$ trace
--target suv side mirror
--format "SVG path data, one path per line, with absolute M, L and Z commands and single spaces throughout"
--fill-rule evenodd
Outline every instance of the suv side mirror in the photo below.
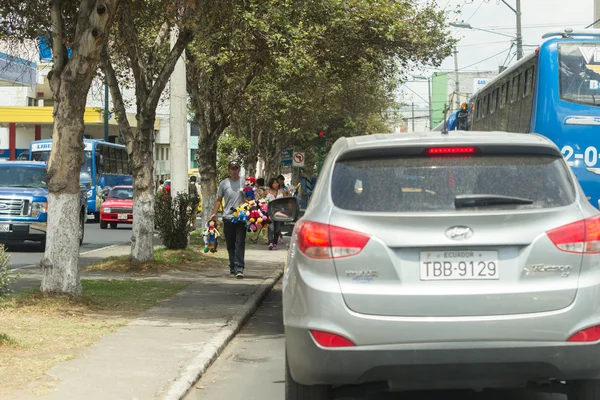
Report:
M 273 200 L 268 203 L 268 212 L 273 221 L 278 222 L 295 222 L 297 219 L 299 209 L 298 202 L 296 197 L 286 197 Z

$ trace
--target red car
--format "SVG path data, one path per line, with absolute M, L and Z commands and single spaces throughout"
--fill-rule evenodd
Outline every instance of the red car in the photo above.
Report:
M 132 224 L 133 220 L 133 186 L 114 186 L 109 192 L 106 200 L 102 203 L 100 211 L 100 229 L 106 229 L 110 223 L 111 228 L 116 229 L 118 224 Z

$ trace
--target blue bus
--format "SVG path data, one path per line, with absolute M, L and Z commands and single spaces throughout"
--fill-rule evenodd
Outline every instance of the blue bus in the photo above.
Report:
M 600 137 L 600 30 L 590 30 L 578 31 L 566 30 L 562 32 L 552 32 L 543 36 L 546 40 L 535 51 L 504 71 L 473 95 L 468 104 L 468 114 L 462 129 L 482 131 L 508 131 L 526 133 L 538 133 L 552 140 L 561 150 L 567 162 L 572 168 L 590 202 L 600 209 L 600 168 L 599 159 Z
M 84 162 L 81 168 L 80 177 L 80 184 L 87 186 L 88 215 L 93 215 L 95 221 L 99 223 L 100 208 L 105 190 L 118 185 L 132 185 L 131 171 L 129 167 L 127 150 L 125 146 L 94 139 L 84 139 Z M 52 139 L 31 141 L 28 160 L 48 162 L 52 145 Z

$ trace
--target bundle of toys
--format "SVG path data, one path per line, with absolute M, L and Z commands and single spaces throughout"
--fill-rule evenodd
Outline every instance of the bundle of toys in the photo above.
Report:
M 272 222 L 268 214 L 268 199 L 253 200 L 247 200 L 241 205 L 233 210 L 233 216 L 232 223 L 244 223 L 248 232 L 255 232 L 260 229 L 268 226 Z
M 218 228 L 219 222 L 214 219 L 210 219 L 207 223 L 205 229 L 204 227 L 203 236 L 205 245 L 204 252 L 206 253 L 209 251 L 213 253 L 217 251 L 218 243 L 217 239 L 220 235 Z

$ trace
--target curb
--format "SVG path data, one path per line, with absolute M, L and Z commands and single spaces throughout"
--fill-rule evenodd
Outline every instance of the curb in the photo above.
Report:
M 210 341 L 205 344 L 200 352 L 183 371 L 175 381 L 170 386 L 162 400 L 180 400 L 186 395 L 188 391 L 206 371 L 218 357 L 248 319 L 255 311 L 283 274 L 282 268 L 266 279 L 244 304 L 239 312 L 234 315 L 231 321 L 213 337 Z

